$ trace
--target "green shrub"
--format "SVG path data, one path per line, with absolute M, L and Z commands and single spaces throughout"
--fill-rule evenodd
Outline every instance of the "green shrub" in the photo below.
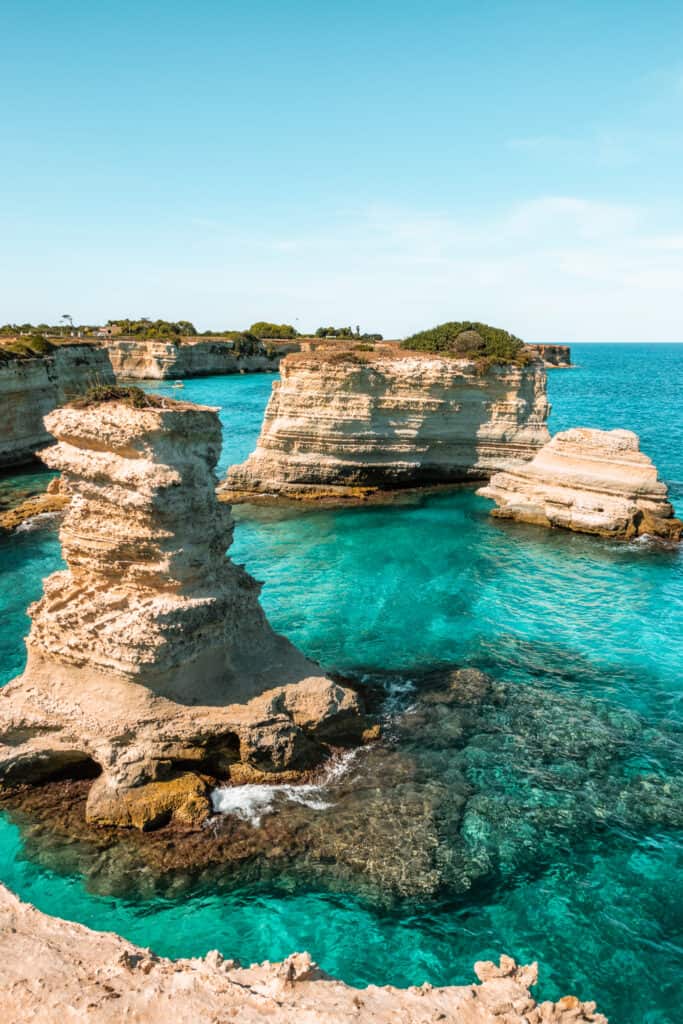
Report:
M 166 408 L 169 404 L 169 400 L 157 395 L 147 393 L 137 386 L 93 385 L 83 395 L 70 401 L 70 406 L 77 408 L 86 408 L 109 402 L 121 402 L 135 409 L 154 408 Z
M 252 324 L 247 333 L 254 335 L 258 338 L 264 338 L 276 340 L 285 340 L 297 338 L 297 332 L 293 325 L 287 324 L 277 324 L 266 322 L 257 322 Z
M 196 336 L 197 330 L 191 322 L 183 320 L 176 322 L 161 320 L 152 321 L 146 318 L 135 320 L 125 318 L 116 320 L 108 320 L 107 325 L 120 327 L 123 336 L 140 336 L 146 339 L 163 338 L 169 340 L 178 341 L 181 336 Z
M 401 344 L 404 349 L 444 354 L 458 358 L 472 358 L 481 362 L 485 360 L 491 365 L 512 362 L 528 361 L 524 348 L 524 342 L 519 338 L 502 329 L 477 322 L 448 322 L 406 338 Z
M 16 360 L 30 359 L 47 355 L 53 351 L 55 346 L 41 334 L 31 334 L 9 341 L 0 343 L 0 363 L 5 363 Z
M 246 356 L 261 355 L 265 353 L 265 349 L 261 339 L 251 332 L 230 332 L 225 337 L 233 342 L 233 350 L 236 355 L 241 356 Z

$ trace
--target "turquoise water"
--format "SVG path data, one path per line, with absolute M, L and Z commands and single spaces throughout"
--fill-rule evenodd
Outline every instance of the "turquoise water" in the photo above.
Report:
M 358 884 L 357 891 L 284 875 L 280 884 L 200 887 L 180 898 L 102 895 L 102 881 L 37 861 L 13 824 L 0 819 L 0 879 L 42 909 L 123 934 L 166 955 L 190 955 L 216 948 L 245 960 L 279 957 L 306 947 L 325 968 L 356 984 L 470 981 L 473 961 L 506 952 L 521 960 L 539 959 L 543 998 L 571 992 L 597 1000 L 615 1024 L 672 1024 L 679 1019 L 683 924 L 680 890 L 683 817 L 682 690 L 683 561 L 681 554 L 642 543 L 626 546 L 488 519 L 486 502 L 465 490 L 398 507 L 331 511 L 240 510 L 232 556 L 265 582 L 262 601 L 275 627 L 331 668 L 413 682 L 417 716 L 399 748 L 414 767 L 411 794 L 435 802 L 442 884 L 429 898 L 376 898 Z M 636 429 L 683 512 L 683 425 L 677 395 L 683 370 L 683 346 L 585 346 L 573 349 L 581 369 L 549 373 L 553 431 L 572 425 Z M 27 603 L 40 595 L 40 578 L 61 564 L 55 533 L 36 529 L 0 542 L 0 682 L 13 677 L 22 665 Z M 226 436 L 222 466 L 243 459 L 254 444 L 272 377 L 250 376 L 186 381 L 183 397 L 220 406 Z M 465 723 L 451 712 L 421 712 L 421 670 L 450 663 L 479 667 L 504 684 L 505 693 Z M 367 809 L 379 842 L 391 842 L 390 820 L 406 811 L 401 802 Z M 341 793 L 329 824 L 346 806 Z

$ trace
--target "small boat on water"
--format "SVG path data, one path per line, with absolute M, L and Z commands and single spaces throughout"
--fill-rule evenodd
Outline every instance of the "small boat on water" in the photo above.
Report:
M 179 388 L 183 388 L 185 383 L 181 380 L 177 380 L 173 383 L 172 387 L 176 389 Z

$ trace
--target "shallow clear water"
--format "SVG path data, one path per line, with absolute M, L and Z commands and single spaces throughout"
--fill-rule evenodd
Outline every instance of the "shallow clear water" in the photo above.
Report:
M 262 601 L 274 625 L 326 666 L 342 670 L 391 673 L 405 681 L 426 667 L 449 663 L 477 666 L 508 685 L 506 702 L 486 710 L 461 744 L 447 715 L 414 733 L 412 756 L 425 793 L 466 783 L 470 797 L 457 828 L 447 822 L 448 792 L 440 807 L 444 855 L 467 851 L 467 871 L 480 864 L 480 885 L 452 887 L 429 899 L 378 900 L 285 877 L 275 886 L 199 889 L 191 897 L 137 899 L 98 895 L 78 873 L 52 871 L 27 857 L 17 827 L 0 818 L 0 879 L 45 910 L 113 930 L 168 955 L 194 955 L 215 947 L 246 960 L 279 957 L 307 947 L 325 968 L 354 983 L 468 982 L 474 960 L 506 952 L 521 960 L 540 960 L 542 997 L 556 997 L 569 991 L 597 1000 L 616 1024 L 671 1024 L 678 1020 L 683 949 L 683 911 L 680 900 L 683 773 L 681 760 L 683 563 L 681 554 L 642 543 L 627 546 L 488 519 L 486 502 L 465 490 L 401 506 L 337 511 L 241 510 L 232 556 L 265 583 Z M 683 346 L 575 346 L 578 369 L 549 373 L 553 431 L 574 425 L 636 429 L 683 512 L 683 425 L 678 398 L 683 370 Z M 27 604 L 40 594 L 40 578 L 61 564 L 56 535 L 41 529 L 0 542 L 0 682 L 21 669 Z M 183 398 L 221 406 L 226 445 L 221 466 L 243 459 L 253 445 L 273 378 L 249 376 L 186 381 Z M 340 805 L 310 815 L 340 814 Z

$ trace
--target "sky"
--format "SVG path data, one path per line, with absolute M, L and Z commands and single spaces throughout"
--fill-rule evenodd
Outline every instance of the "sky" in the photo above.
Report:
M 506 328 L 530 341 L 683 341 L 683 4 L 666 0 L 543 0 L 194 0 L 6 0 L 0 6 L 0 235 L 0 322 L 55 322 L 66 311 L 80 324 L 142 316 L 192 320 L 199 329 L 236 329 L 258 320 L 293 323 L 301 330 L 337 323 L 399 337 L 447 320 L 479 320 Z

